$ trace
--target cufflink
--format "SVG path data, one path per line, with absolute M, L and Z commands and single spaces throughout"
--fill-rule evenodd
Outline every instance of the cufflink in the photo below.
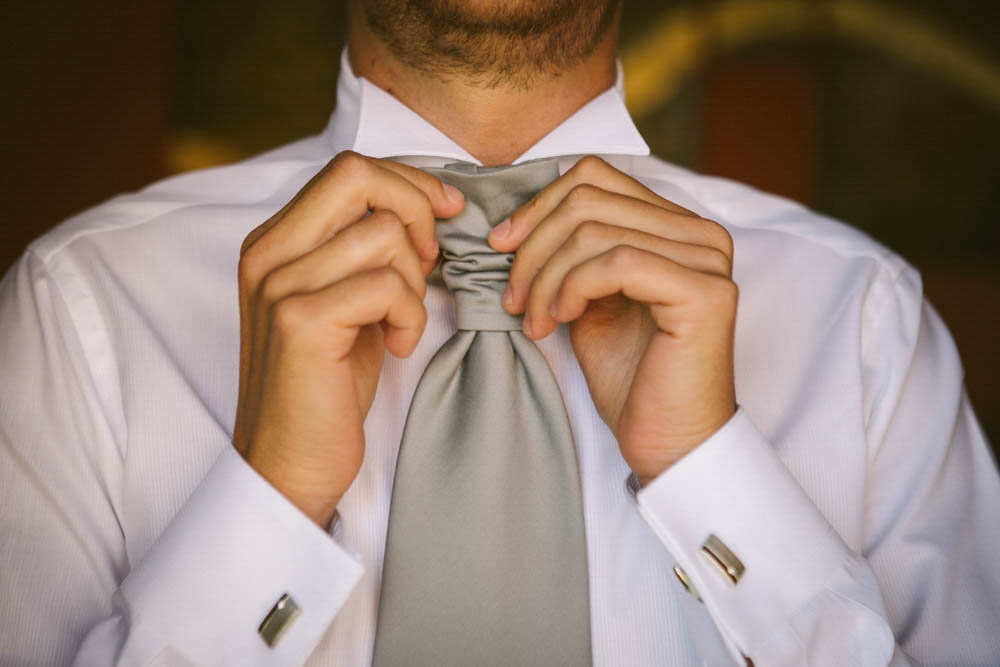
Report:
M 339 543 L 342 537 L 343 529 L 341 518 L 338 510 L 336 508 L 331 518 L 326 527 L 326 531 L 333 539 Z
M 265 617 L 258 628 L 258 633 L 269 648 L 273 648 L 285 631 L 299 615 L 301 610 L 291 597 L 286 592 L 279 599 Z
M 727 577 L 731 584 L 736 585 L 745 571 L 745 567 L 736 555 L 714 534 L 710 534 L 701 547 L 701 553 L 723 574 Z
M 630 473 L 626 479 L 625 484 L 626 491 L 632 499 L 637 499 L 637 494 L 641 489 L 641 485 L 634 473 Z
M 674 573 L 686 591 L 694 597 L 697 601 L 702 602 L 702 599 L 697 589 L 688 577 L 685 571 L 676 564 L 673 568 Z

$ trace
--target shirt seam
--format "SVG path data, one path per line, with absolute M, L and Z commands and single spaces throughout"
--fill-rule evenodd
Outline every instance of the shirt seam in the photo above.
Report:
M 103 408 L 104 417 L 118 441 L 116 446 L 122 459 L 126 458 L 127 442 L 127 425 L 124 413 L 124 407 L 120 400 L 108 394 L 99 379 L 100 375 L 92 363 L 93 358 L 113 358 L 112 346 L 103 326 L 88 327 L 87 331 L 92 331 L 92 335 L 100 338 L 101 346 L 94 346 L 92 337 L 85 337 L 80 333 L 84 330 L 79 319 L 79 314 L 67 298 L 59 279 L 81 282 L 67 271 L 59 270 L 29 247 L 25 254 L 38 261 L 43 272 L 50 278 L 53 294 L 61 303 L 68 313 L 73 335 L 83 353 L 81 361 L 86 368 Z M 87 298 L 95 310 L 89 291 L 84 286 L 80 286 L 79 293 Z M 108 412 L 112 403 L 117 411 L 113 418 Z M 99 315 L 91 319 L 100 320 Z
M 860 334 L 859 353 L 859 372 L 863 373 L 863 369 L 869 364 L 871 345 L 870 332 L 886 315 L 886 311 L 894 296 L 898 294 L 900 288 L 899 283 L 904 272 L 903 270 L 890 275 L 889 283 L 885 288 L 877 301 L 866 296 L 863 304 L 862 327 Z M 873 406 L 871 411 L 865 411 L 864 418 L 864 432 L 869 465 L 872 462 L 881 443 L 872 442 L 869 430 L 872 415 L 877 411 Z M 912 343 L 907 351 L 904 368 L 908 374 L 916 353 L 916 338 L 920 325 L 919 318 L 913 330 L 914 336 Z M 867 388 L 862 383 L 862 399 Z M 922 303 L 923 298 L 922 291 L 917 295 Z M 919 271 L 913 270 L 919 279 Z M 923 313 L 921 308 L 918 313 Z

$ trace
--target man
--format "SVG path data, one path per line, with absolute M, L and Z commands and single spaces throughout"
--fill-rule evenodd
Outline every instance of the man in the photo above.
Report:
M 575 439 L 586 529 L 590 647 L 593 664 L 992 664 L 1000 657 L 1000 576 L 990 564 L 1000 543 L 1000 480 L 961 386 L 961 366 L 943 324 L 921 299 L 919 277 L 905 262 L 855 231 L 736 184 L 690 174 L 653 158 L 625 113 L 615 58 L 618 0 L 490 2 L 359 0 L 350 6 L 350 31 L 334 114 L 325 133 L 231 167 L 180 176 L 90 210 L 37 240 L 0 286 L 0 469 L 3 481 L 2 664 L 368 664 L 372 659 L 394 470 L 406 414 L 423 368 L 456 328 L 454 299 L 440 283 L 434 221 L 460 214 L 465 195 L 417 167 L 520 164 L 560 155 L 560 176 L 491 231 L 490 246 L 515 256 L 501 306 L 523 320 L 559 385 Z

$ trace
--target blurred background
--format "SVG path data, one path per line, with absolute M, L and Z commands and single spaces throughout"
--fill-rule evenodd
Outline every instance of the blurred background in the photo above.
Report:
M 971 0 L 745 0 L 626 2 L 622 47 L 629 106 L 654 154 L 700 171 L 735 178 L 797 200 L 860 227 L 903 254 L 923 272 L 927 294 L 953 331 L 964 361 L 971 399 L 996 448 L 1000 441 L 1000 223 L 1000 3 Z M 345 22 L 339 0 L 103 2 L 19 3 L 4 8 L 6 32 L 0 66 L 4 88 L 0 164 L 7 194 L 0 202 L 0 273 L 5 272 L 30 240 L 69 215 L 111 195 L 181 171 L 229 162 L 322 129 L 332 108 Z

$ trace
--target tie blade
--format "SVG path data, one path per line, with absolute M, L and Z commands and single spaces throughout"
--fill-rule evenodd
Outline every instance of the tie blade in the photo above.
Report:
M 525 664 L 590 664 L 589 603 L 585 539 L 576 456 L 569 424 L 556 382 L 536 346 L 519 333 L 459 332 L 428 365 L 413 400 L 400 452 L 390 516 L 374 664 Z

